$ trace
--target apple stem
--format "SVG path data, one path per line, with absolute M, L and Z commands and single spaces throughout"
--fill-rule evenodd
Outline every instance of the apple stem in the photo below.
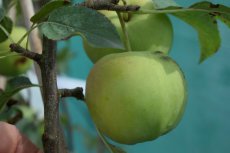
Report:
M 35 26 L 33 24 L 29 30 L 28 28 L 28 30 L 20 39 L 17 43 L 18 44 L 19 44 L 31 33 L 34 29 L 38 27 L 39 26 Z M 38 51 L 37 53 L 39 53 Z
M 107 141 L 103 135 L 99 130 L 96 125 L 95 123 L 95 127 L 98 134 L 102 141 L 109 151 L 110 153 L 114 153 L 113 149 L 112 149 Z
M 120 12 L 116 11 L 117 14 L 121 25 L 124 36 L 124 41 L 125 49 L 128 51 L 132 51 L 130 43 L 128 34 L 125 23 L 122 17 Z

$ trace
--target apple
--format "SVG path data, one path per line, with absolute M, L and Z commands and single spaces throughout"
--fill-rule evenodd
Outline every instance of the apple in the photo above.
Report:
M 9 76 L 16 76 L 25 73 L 30 67 L 31 69 L 32 62 L 30 59 L 23 57 L 19 55 L 14 55 L 16 56 L 7 56 L 3 58 L 0 58 L 0 75 Z M 15 41 L 13 42 L 18 42 L 22 36 L 26 33 L 26 29 L 22 27 L 14 27 L 12 32 L 11 34 L 11 38 Z M 9 45 L 11 44 L 11 42 L 8 38 L 7 40 L 1 43 L 0 44 L 0 56 L 8 55 L 3 53 L 6 53 L 7 51 L 11 52 L 10 51 Z M 26 39 L 24 39 L 24 41 L 20 44 L 22 47 L 26 47 Z
M 126 22 L 126 26 L 132 51 L 140 51 L 144 50 L 155 51 L 161 51 L 167 54 L 172 45 L 173 35 L 173 31 L 171 23 L 169 19 L 166 15 L 162 14 L 131 14 L 123 13 L 122 16 Z M 93 63 L 94 63 L 99 59 L 107 54 L 124 52 L 128 50 L 126 50 L 107 48 L 98 48 L 94 47 L 85 40 L 84 39 L 83 43 L 86 53 Z M 106 11 L 99 11 L 103 14 L 112 22 L 119 34 L 122 40 L 124 40 L 124 36 L 116 12 L 110 11 L 104 10 Z M 147 9 L 151 10 L 155 8 L 152 0 L 126 0 L 127 4 L 138 5 L 143 9 Z M 123 3 L 120 1 L 120 6 Z
M 97 62 L 92 69 L 87 79 L 86 86 L 86 103 L 93 120 L 98 129 L 104 134 L 116 142 L 126 144 L 134 144 L 155 139 L 175 128 L 178 123 L 181 119 L 185 108 L 187 96 L 185 79 L 183 73 L 177 64 L 168 56 L 160 52 L 147 51 L 143 52 L 132 52 L 118 53 L 107 55 Z

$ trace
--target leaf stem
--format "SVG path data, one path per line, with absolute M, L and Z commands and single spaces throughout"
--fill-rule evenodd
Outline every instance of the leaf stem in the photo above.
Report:
M 96 126 L 95 124 L 95 126 L 96 130 L 98 134 L 102 141 L 110 152 L 110 153 L 114 153 L 113 149 L 112 149 L 105 138 Z
M 40 25 L 33 26 L 35 25 L 32 25 L 30 29 L 25 33 L 17 43 L 20 44 L 32 31 Z
M 137 11 L 129 11 L 130 13 L 135 14 L 161 14 L 172 13 L 187 12 L 202 12 L 211 13 L 216 11 L 214 10 L 201 9 L 195 8 L 177 8 L 177 9 L 161 10 L 152 10 L 144 9 L 140 9 Z M 230 13 L 229 13 L 218 11 L 219 13 L 223 14 L 230 15 Z
M 120 12 L 116 11 L 117 15 L 119 19 L 120 23 L 124 36 L 124 41 L 125 49 L 128 51 L 132 51 L 131 46 L 129 39 L 128 33 L 126 27 L 125 23 L 122 17 Z

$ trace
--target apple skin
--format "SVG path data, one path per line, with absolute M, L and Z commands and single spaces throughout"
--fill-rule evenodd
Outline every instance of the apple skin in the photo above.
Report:
M 166 133 L 175 128 L 178 123 L 181 119 L 185 108 L 187 97 L 185 78 L 179 66 L 169 57 L 160 52 L 149 52 L 130 52 L 111 54 L 104 57 L 95 64 L 87 79 L 86 86 L 86 103 L 93 120 L 100 131 L 107 136 L 118 143 L 127 144 L 134 144 L 152 140 Z
M 15 56 L 11 56 L 5 57 L 0 59 L 0 66 L 1 64 L 0 71 L 0 75 L 9 76 L 16 76 L 24 73 L 32 66 L 32 62 L 30 59 L 17 55 Z M 15 41 L 13 42 L 18 42 L 22 36 L 26 33 L 26 29 L 22 27 L 14 27 L 12 32 L 11 34 L 11 38 Z M 2 43 L 0 43 L 0 53 L 3 52 L 10 51 L 9 45 L 11 44 L 11 41 L 8 39 Z M 26 47 L 26 40 L 25 38 L 21 44 L 19 44 L 23 47 Z M 1 56 L 3 55 L 5 54 L 1 54 Z
M 172 25 L 169 19 L 166 15 L 162 14 L 141 14 L 143 15 L 137 14 L 130 14 L 129 19 L 126 23 L 126 27 L 128 34 L 131 46 L 132 51 L 140 51 L 144 50 L 155 51 L 161 51 L 167 54 L 172 46 L 173 34 L 173 30 Z M 108 54 L 125 52 L 126 50 L 117 49 L 111 48 L 96 48 L 92 46 L 84 39 L 83 43 L 86 53 L 92 62 L 95 63 L 99 59 L 104 56 Z M 117 16 L 116 12 L 112 11 L 108 11 L 99 11 L 104 15 L 109 18 L 116 28 L 122 40 L 124 40 L 124 38 L 118 17 Z M 126 0 L 127 4 L 138 5 L 142 7 L 140 8 L 146 9 L 150 9 L 150 10 L 154 9 L 154 5 L 152 0 Z M 127 13 L 122 15 L 128 17 Z M 120 4 L 122 4 L 121 2 L 120 0 Z

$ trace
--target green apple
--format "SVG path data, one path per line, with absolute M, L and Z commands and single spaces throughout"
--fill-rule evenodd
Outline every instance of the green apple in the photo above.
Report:
M 86 86 L 86 103 L 93 119 L 98 129 L 104 134 L 117 142 L 125 144 L 133 144 L 152 140 L 172 130 L 179 122 L 183 114 L 186 102 L 187 95 L 185 79 L 183 74 L 176 62 L 166 55 L 160 52 L 149 52 L 131 52 L 119 53 L 107 55 L 98 61 L 94 66 L 87 79 Z
M 169 19 L 166 15 L 160 14 L 130 14 L 125 13 L 121 14 L 126 22 L 126 28 L 128 33 L 129 39 L 131 45 L 131 49 L 134 51 L 148 50 L 151 51 L 161 51 L 167 54 L 171 47 L 173 38 L 173 31 L 171 23 Z M 87 54 L 91 61 L 95 63 L 99 59 L 107 54 L 124 52 L 127 50 L 106 48 L 106 49 L 92 47 L 88 42 L 84 40 L 83 42 L 84 48 Z M 122 40 L 124 40 L 124 35 L 123 35 L 119 20 L 115 11 L 99 11 L 104 15 L 109 18 L 116 28 Z M 126 0 L 127 4 L 138 5 L 143 9 L 147 9 L 151 10 L 155 8 L 152 0 Z M 121 6 L 122 4 L 121 0 L 120 2 Z
M 9 76 L 14 76 L 19 75 L 24 73 L 31 67 L 32 63 L 32 62 L 30 59 L 17 55 L 13 56 L 9 56 L 2 58 L 0 58 L 0 75 Z M 12 32 L 11 34 L 11 38 L 15 41 L 13 42 L 18 42 L 22 36 L 26 33 L 26 29 L 22 27 L 14 27 Z M 4 56 L 4 52 L 5 53 L 10 50 L 9 46 L 11 43 L 12 42 L 8 39 L 2 43 L 0 43 L 0 56 Z M 20 44 L 22 47 L 26 47 L 26 39 L 24 39 L 24 41 Z

